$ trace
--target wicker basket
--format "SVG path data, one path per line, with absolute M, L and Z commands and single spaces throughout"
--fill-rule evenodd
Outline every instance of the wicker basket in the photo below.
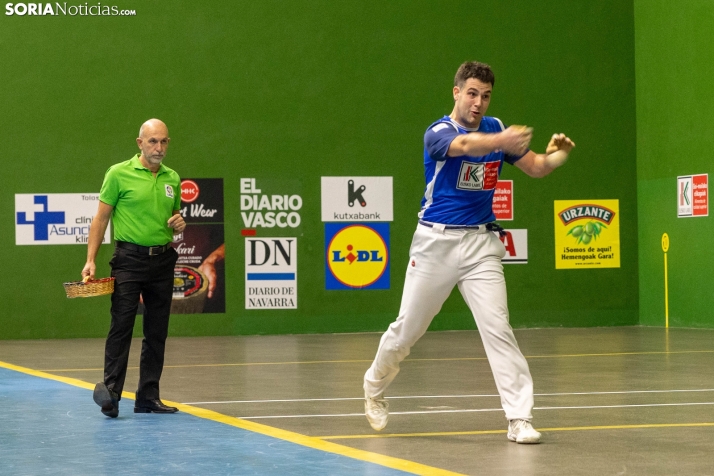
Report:
M 113 294 L 115 277 L 101 279 L 63 283 L 66 293 L 68 298 L 87 297 L 102 296 L 100 295 Z

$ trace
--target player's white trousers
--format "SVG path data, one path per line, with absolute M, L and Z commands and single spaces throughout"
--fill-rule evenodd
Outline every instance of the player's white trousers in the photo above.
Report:
M 531 420 L 533 404 L 533 383 L 527 362 L 519 348 L 509 322 L 506 287 L 501 259 L 505 254 L 505 248 L 496 235 L 480 226 L 478 230 L 447 230 L 418 225 L 412 243 L 399 315 L 382 337 L 375 359 L 363 378 L 366 395 L 373 397 L 381 395 L 397 375 L 400 362 L 409 355 L 411 348 L 425 332 L 454 287 L 458 286 L 475 319 L 493 374 L 507 419 L 520 419 Z

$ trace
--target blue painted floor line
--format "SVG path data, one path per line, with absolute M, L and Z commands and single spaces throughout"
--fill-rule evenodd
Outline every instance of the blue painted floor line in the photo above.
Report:
M 120 416 L 116 419 L 105 418 L 99 411 L 89 390 L 3 368 L 0 368 L 0 475 L 115 475 L 120 474 L 141 475 L 148 474 L 197 475 L 403 475 L 408 473 L 348 457 L 311 448 L 180 412 L 172 415 L 133 414 L 133 400 L 123 399 L 120 403 Z

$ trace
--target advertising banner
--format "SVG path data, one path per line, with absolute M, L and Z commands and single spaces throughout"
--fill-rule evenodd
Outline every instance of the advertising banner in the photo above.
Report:
M 90 225 L 97 212 L 99 203 L 99 193 L 62 193 L 58 194 L 15 194 L 15 219 L 16 245 L 38 245 L 87 244 Z M 103 239 L 102 243 L 111 243 L 110 225 L 108 226 Z
M 389 269 L 390 265 L 389 238 L 389 223 L 325 223 L 325 232 L 326 262 L 325 268 L 326 282 L 326 290 L 354 290 L 389 289 L 390 285 Z
M 321 217 L 323 222 L 386 222 L 393 221 L 393 177 L 321 177 Z
M 499 236 L 506 250 L 506 254 L 502 259 L 502 263 L 527 264 L 528 260 L 528 237 L 527 229 L 509 229 L 504 231 L 506 232 L 505 236 Z
M 678 176 L 678 217 L 697 217 L 708 216 L 708 174 L 698 174 L 700 175 Z
M 174 272 L 174 290 L 171 313 L 179 314 L 225 313 L 225 264 L 223 182 L 223 178 L 203 178 L 201 179 L 184 179 L 181 183 L 181 213 L 187 225 L 182 233 L 174 236 L 174 247 L 179 256 Z
M 509 221 L 514 219 L 513 200 L 513 180 L 499 180 L 497 183 L 493 200 L 493 211 L 497 221 Z
M 554 201 L 555 243 L 555 266 L 559 269 L 620 268 L 620 262 L 619 200 L 558 200 Z
M 269 238 L 245 237 L 245 309 L 297 309 L 297 238 Z
M 241 218 L 244 229 L 240 232 L 244 236 L 255 236 L 258 229 L 291 228 L 298 228 L 301 223 L 300 210 L 303 204 L 302 196 L 294 193 L 286 193 L 283 184 L 265 180 L 264 182 L 270 189 L 257 188 L 259 184 L 256 178 L 240 178 L 240 198 Z M 291 182 L 292 186 L 296 185 Z

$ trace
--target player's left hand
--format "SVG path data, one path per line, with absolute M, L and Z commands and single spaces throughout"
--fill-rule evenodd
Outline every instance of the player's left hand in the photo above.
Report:
M 550 154 L 560 150 L 568 154 L 575 146 L 574 142 L 564 134 L 560 133 L 553 135 L 546 149 L 546 154 Z
M 167 224 L 169 227 L 174 229 L 174 234 L 178 234 L 184 230 L 186 226 L 186 224 L 181 214 L 175 214 L 168 220 Z

